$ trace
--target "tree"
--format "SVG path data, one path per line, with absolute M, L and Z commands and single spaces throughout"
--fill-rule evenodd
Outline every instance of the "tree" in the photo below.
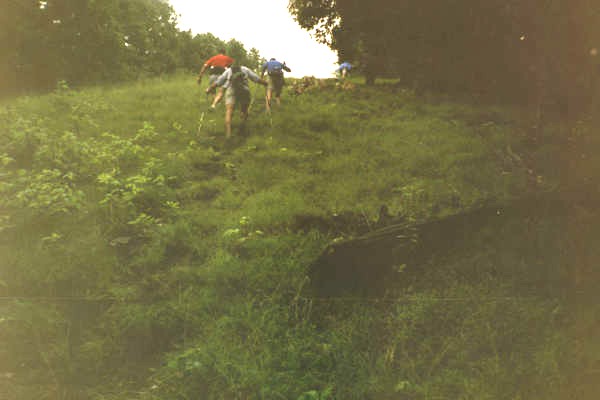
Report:
M 289 10 L 303 28 L 315 31 L 317 38 L 337 51 L 340 59 L 350 59 L 357 64 L 370 84 L 378 76 L 395 75 L 408 84 L 441 91 L 468 91 L 513 101 L 524 100 L 535 102 L 550 97 L 555 100 L 585 98 L 588 84 L 594 73 L 593 61 L 588 52 L 600 42 L 600 3 L 589 0 L 534 0 L 526 2 L 514 0 L 466 0 L 450 1 L 428 0 L 411 0 L 399 2 L 390 0 L 290 0 Z
M 73 85 L 124 80 L 144 76 L 171 73 L 180 68 L 187 70 L 197 70 L 202 62 L 224 47 L 243 63 L 256 64 L 257 53 L 251 56 L 236 39 L 226 43 L 209 33 L 192 37 L 191 32 L 180 32 L 176 26 L 176 18 L 173 10 L 166 0 L 8 0 L 0 15 L 0 56 L 4 62 L 0 66 L 0 93 L 22 90 L 41 90 L 54 88 L 57 81 L 64 80 Z

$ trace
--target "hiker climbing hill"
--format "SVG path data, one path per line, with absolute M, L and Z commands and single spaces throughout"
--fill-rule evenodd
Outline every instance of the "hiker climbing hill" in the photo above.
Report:
M 336 72 L 341 79 L 345 79 L 348 75 L 352 69 L 352 65 L 348 62 L 342 62 L 336 70 Z
M 291 70 L 284 62 L 282 63 L 273 58 L 272 58 L 263 64 L 261 70 L 261 78 L 264 77 L 265 72 L 267 72 L 268 78 L 268 85 L 266 95 L 266 107 L 267 111 L 271 111 L 271 99 L 274 94 L 278 107 L 281 103 L 281 92 L 285 83 L 284 78 L 284 71 L 291 72 Z
M 205 61 L 201 69 L 197 78 L 197 83 L 200 84 L 204 74 L 208 69 L 209 77 L 209 86 L 216 81 L 219 76 L 230 66 L 234 63 L 234 59 L 224 54 L 226 50 L 221 49 L 219 53 Z M 211 105 L 211 109 L 214 110 L 222 98 L 224 93 L 224 88 L 220 88 L 216 92 Z M 214 88 L 213 90 L 207 92 L 207 94 L 215 92 Z
M 206 91 L 208 93 L 218 86 L 225 89 L 225 102 L 226 106 L 225 121 L 225 133 L 228 140 L 231 136 L 231 125 L 233 113 L 236 104 L 239 104 L 242 122 L 242 130 L 248 117 L 248 113 L 251 97 L 248 80 L 266 86 L 269 84 L 250 69 L 244 66 L 236 66 L 234 65 L 218 77 L 214 82 L 210 84 Z

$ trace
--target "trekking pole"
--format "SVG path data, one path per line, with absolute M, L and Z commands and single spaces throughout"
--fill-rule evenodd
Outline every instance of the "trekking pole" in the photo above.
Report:
M 273 128 L 273 120 L 272 105 L 273 104 L 269 103 L 269 106 L 267 114 L 268 114 L 269 118 L 269 124 L 270 128 Z M 266 98 L 268 89 L 268 85 L 267 87 L 265 87 L 264 94 L 265 104 L 266 102 Z
M 198 121 L 198 124 L 197 133 L 200 134 L 202 133 L 202 131 L 204 124 L 205 112 L 202 112 Z
M 250 112 L 252 109 L 255 102 L 256 94 L 256 92 L 253 86 L 249 86 L 250 94 L 250 102 L 248 111 Z

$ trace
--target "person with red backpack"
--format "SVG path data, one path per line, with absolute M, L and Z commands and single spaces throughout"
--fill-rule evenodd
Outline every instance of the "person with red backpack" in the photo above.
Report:
M 197 78 L 197 83 L 200 84 L 204 74 L 208 69 L 209 77 L 209 86 L 216 81 L 219 76 L 230 66 L 234 63 L 234 59 L 224 54 L 226 50 L 222 49 L 218 54 L 208 59 L 203 65 Z M 214 90 L 206 93 L 216 93 L 211 105 L 211 110 L 214 110 L 221 99 L 222 99 L 224 92 L 223 87 L 216 91 Z
M 267 71 L 268 76 L 268 85 L 266 95 L 266 108 L 269 113 L 271 109 L 271 100 L 273 95 L 274 95 L 278 106 L 282 103 L 280 98 L 282 89 L 284 85 L 284 71 L 291 72 L 290 68 L 286 66 L 285 62 L 281 63 L 274 58 L 272 58 L 263 64 L 261 70 L 261 79 Z
M 239 104 L 243 127 L 248 117 L 248 113 L 251 97 L 250 90 L 248 84 L 248 79 L 256 83 L 266 86 L 269 84 L 250 69 L 244 66 L 239 66 L 233 65 L 220 75 L 206 90 L 207 94 L 218 86 L 225 89 L 225 102 L 226 106 L 225 123 L 225 131 L 227 140 L 231 137 L 231 123 L 234 109 L 236 104 Z

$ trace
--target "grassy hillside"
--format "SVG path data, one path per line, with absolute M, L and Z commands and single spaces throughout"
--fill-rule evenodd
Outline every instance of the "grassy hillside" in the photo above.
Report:
M 378 297 L 314 297 L 307 271 L 328 244 L 376 228 L 382 204 L 406 221 L 425 221 L 475 209 L 488 201 L 503 201 L 576 182 L 593 180 L 594 162 L 585 156 L 597 147 L 588 122 L 582 121 L 566 132 L 558 120 L 532 139 L 532 122 L 519 110 L 455 102 L 441 97 L 419 96 L 392 83 L 343 89 L 331 83 L 296 96 L 284 92 L 284 104 L 269 115 L 264 112 L 261 88 L 256 87 L 246 136 L 238 133 L 234 144 L 223 142 L 223 108 L 212 114 L 202 91 L 189 76 L 74 92 L 63 86 L 48 96 L 19 98 L 0 107 L 0 363 L 0 399 L 300 399 L 538 399 L 588 398 L 600 348 L 592 339 L 599 331 L 597 302 L 573 294 L 597 260 L 593 244 L 598 236 L 593 211 L 579 208 L 570 215 L 534 221 L 517 220 L 471 233 L 451 256 L 433 256 L 420 265 L 397 265 L 399 285 L 383 290 Z

